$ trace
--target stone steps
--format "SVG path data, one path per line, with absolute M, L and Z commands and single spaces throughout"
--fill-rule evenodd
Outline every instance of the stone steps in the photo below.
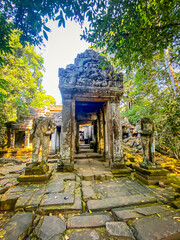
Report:
M 88 158 L 95 159 L 103 159 L 103 155 L 102 155 L 98 153 L 78 153 L 80 154 L 75 154 L 74 157 L 74 159 L 90 159 Z

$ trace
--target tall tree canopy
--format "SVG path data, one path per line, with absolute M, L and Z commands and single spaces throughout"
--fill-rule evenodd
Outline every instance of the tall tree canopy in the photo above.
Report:
M 136 124 L 137 120 L 141 117 L 149 117 L 154 119 L 157 131 L 157 141 L 156 145 L 160 150 L 164 149 L 167 153 L 169 149 L 177 159 L 180 157 L 180 112 L 177 100 L 174 93 L 171 82 L 170 75 L 167 70 L 164 56 L 158 53 L 154 55 L 154 56 L 152 61 L 147 61 L 143 67 L 137 68 L 130 72 L 125 74 L 124 85 L 125 92 L 124 99 L 124 103 L 122 106 L 122 116 L 127 117 L 132 124 Z M 180 77 L 180 73 L 176 73 L 176 78 Z
M 6 121 L 18 120 L 28 114 L 28 107 L 43 107 L 47 104 L 55 103 L 54 98 L 45 94 L 41 85 L 42 79 L 43 63 L 43 59 L 41 55 L 36 54 L 33 47 L 28 44 L 24 47 L 22 45 L 19 40 L 21 35 L 19 31 L 13 31 L 10 37 L 10 46 L 12 49 L 11 53 L 6 54 L 6 56 L 0 55 L 0 56 L 4 58 L 4 62 L 0 67 L 0 135 Z
M 97 14 L 93 16 L 89 32 L 87 29 L 84 33 L 84 38 L 90 42 L 95 44 L 95 46 L 104 50 L 108 54 L 112 54 L 121 66 L 124 66 L 129 68 L 138 63 L 141 64 L 150 59 L 153 59 L 153 54 L 158 50 L 162 51 L 168 47 L 176 48 L 176 51 L 180 51 L 179 45 L 180 33 L 180 2 L 177 0 L 132 0 L 109 0 L 107 4 L 107 8 L 103 9 Z
M 38 45 L 42 44 L 43 40 L 43 35 L 48 40 L 48 36 L 47 34 L 50 30 L 46 25 L 49 19 L 52 19 L 58 21 L 58 26 L 62 26 L 65 27 L 65 19 L 73 19 L 77 21 L 82 24 L 86 16 L 90 21 L 93 14 L 97 12 L 100 8 L 104 8 L 105 4 L 103 0 L 70 0 L 66 1 L 62 0 L 35 0 L 31 1 L 27 0 L 7 0 L 0 2 L 0 32 L 1 40 L 3 44 L 0 45 L 0 51 L 7 52 L 7 48 L 9 45 L 9 29 L 17 29 L 23 32 L 21 36 L 21 42 L 28 42 L 34 45 Z

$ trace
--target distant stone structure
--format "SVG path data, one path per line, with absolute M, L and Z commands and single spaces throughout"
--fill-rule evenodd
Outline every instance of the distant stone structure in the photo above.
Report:
M 53 119 L 49 117 L 38 117 L 33 119 L 33 128 L 30 133 L 31 133 L 32 141 L 32 148 L 33 146 L 32 153 L 32 162 L 38 162 L 38 157 L 40 150 L 41 144 L 42 146 L 42 162 L 47 163 L 47 161 L 49 153 L 50 135 L 55 132 L 55 123 Z
M 33 126 L 33 119 L 40 116 L 45 117 L 52 117 L 55 123 L 55 131 L 51 136 L 51 145 L 50 154 L 55 154 L 60 152 L 60 136 L 62 121 L 62 116 L 61 112 L 62 108 L 62 105 L 50 105 L 50 106 L 43 108 L 45 109 L 35 108 L 29 108 L 30 112 L 29 115 L 25 116 L 17 122 L 13 121 L 9 122 L 6 123 L 7 129 L 7 137 L 8 141 L 7 143 L 7 147 L 15 149 L 18 148 L 30 148 L 32 144 L 32 141 L 30 141 L 30 132 Z
M 122 140 L 122 131 L 120 121 L 120 101 L 123 94 L 123 73 L 115 73 L 113 67 L 109 64 L 105 69 L 100 67 L 101 62 L 103 60 L 99 53 L 92 50 L 86 50 L 83 54 L 78 54 L 74 64 L 68 65 L 65 69 L 59 68 L 59 86 L 62 97 L 63 106 L 62 113 L 61 142 L 61 167 L 63 163 L 72 167 L 74 166 L 74 154 L 75 146 L 78 150 L 79 138 L 79 126 L 85 124 L 92 125 L 92 131 L 94 151 L 104 155 L 105 160 L 108 160 L 112 169 L 116 169 L 124 166 L 122 146 L 121 142 Z

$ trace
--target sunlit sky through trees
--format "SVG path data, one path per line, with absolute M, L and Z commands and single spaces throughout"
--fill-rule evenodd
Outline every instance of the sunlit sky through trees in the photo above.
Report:
M 90 44 L 81 39 L 80 35 L 83 31 L 78 23 L 68 20 L 70 21 L 66 21 L 66 26 L 58 29 L 57 22 L 50 21 L 47 25 L 52 31 L 48 34 L 48 41 L 44 40 L 46 46 L 41 49 L 36 48 L 38 53 L 41 53 L 44 59 L 44 63 L 45 71 L 42 84 L 48 95 L 52 95 L 55 99 L 57 104 L 61 104 L 61 97 L 60 92 L 58 86 L 59 82 L 58 75 L 58 68 L 65 68 L 68 64 L 72 64 L 78 53 L 84 52 L 90 45 Z

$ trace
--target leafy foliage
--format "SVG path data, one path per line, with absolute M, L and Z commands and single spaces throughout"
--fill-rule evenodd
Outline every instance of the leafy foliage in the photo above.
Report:
M 4 129 L 4 123 L 7 121 L 14 121 L 20 119 L 28 114 L 28 107 L 32 107 L 36 104 L 40 103 L 42 107 L 48 104 L 54 103 L 56 101 L 50 96 L 46 95 L 42 88 L 41 81 L 42 81 L 43 59 L 41 55 L 36 54 L 33 47 L 29 45 L 23 47 L 19 40 L 21 35 L 19 31 L 13 31 L 10 37 L 10 45 L 12 52 L 7 54 L 4 56 L 1 53 L 0 57 L 4 57 L 4 62 L 0 67 L 0 130 L 0 138 Z M 39 95 L 41 97 L 39 100 Z
M 128 118 L 132 124 L 136 124 L 137 120 L 141 117 L 149 117 L 154 119 L 156 125 L 157 131 L 157 147 L 166 151 L 170 150 L 174 154 L 177 159 L 180 157 L 180 111 L 177 97 L 175 97 L 170 78 L 169 74 L 167 70 L 165 62 L 164 55 L 156 54 L 153 59 L 153 61 L 148 61 L 144 66 L 133 71 L 127 73 L 125 79 L 124 85 L 125 89 L 125 93 L 124 104 L 122 108 L 123 112 L 123 116 L 128 117 Z M 126 107 L 129 101 L 133 107 L 129 108 Z M 177 80 L 180 74 L 176 73 Z
M 180 31 L 180 23 L 179 8 L 180 6 L 179 1 L 175 0 L 170 1 L 166 0 L 149 0 L 151 1 L 143 0 L 139 1 L 139 0 L 134 1 L 128 0 L 109 0 L 106 8 L 101 10 L 100 12 L 93 17 L 89 32 L 88 30 L 84 31 L 84 38 L 95 45 L 97 47 L 104 50 L 106 54 L 112 54 L 119 65 L 132 69 L 134 65 L 145 63 L 146 60 L 153 59 L 153 54 L 158 50 L 162 52 L 168 47 L 176 47 L 176 51 L 180 51 L 179 45 Z
M 37 45 L 41 44 L 43 41 L 43 37 L 44 36 L 47 41 L 48 37 L 47 33 L 51 31 L 46 25 L 49 19 L 54 19 L 52 20 L 58 21 L 58 26 L 62 26 L 65 27 L 65 20 L 69 19 L 73 19 L 78 22 L 82 24 L 86 16 L 91 20 L 92 13 L 98 12 L 98 9 L 105 6 L 105 2 L 102 0 L 70 0 L 66 1 L 62 0 L 45 0 L 47 1 L 39 0 L 35 0 L 31 1 L 27 0 L 8 0 L 4 1 L 1 1 L 0 6 L 1 11 L 13 24 L 14 29 L 18 29 L 24 33 L 21 36 L 22 42 L 29 42 L 30 44 Z M 42 33 L 43 31 L 43 36 L 42 37 Z
M 2 54 L 5 53 L 11 52 L 11 47 L 10 49 L 9 43 L 11 31 L 12 24 L 7 21 L 7 18 L 5 14 L 0 13 L 0 55 L 1 53 L 0 60 L 0 65 L 3 60 L 3 58 Z

